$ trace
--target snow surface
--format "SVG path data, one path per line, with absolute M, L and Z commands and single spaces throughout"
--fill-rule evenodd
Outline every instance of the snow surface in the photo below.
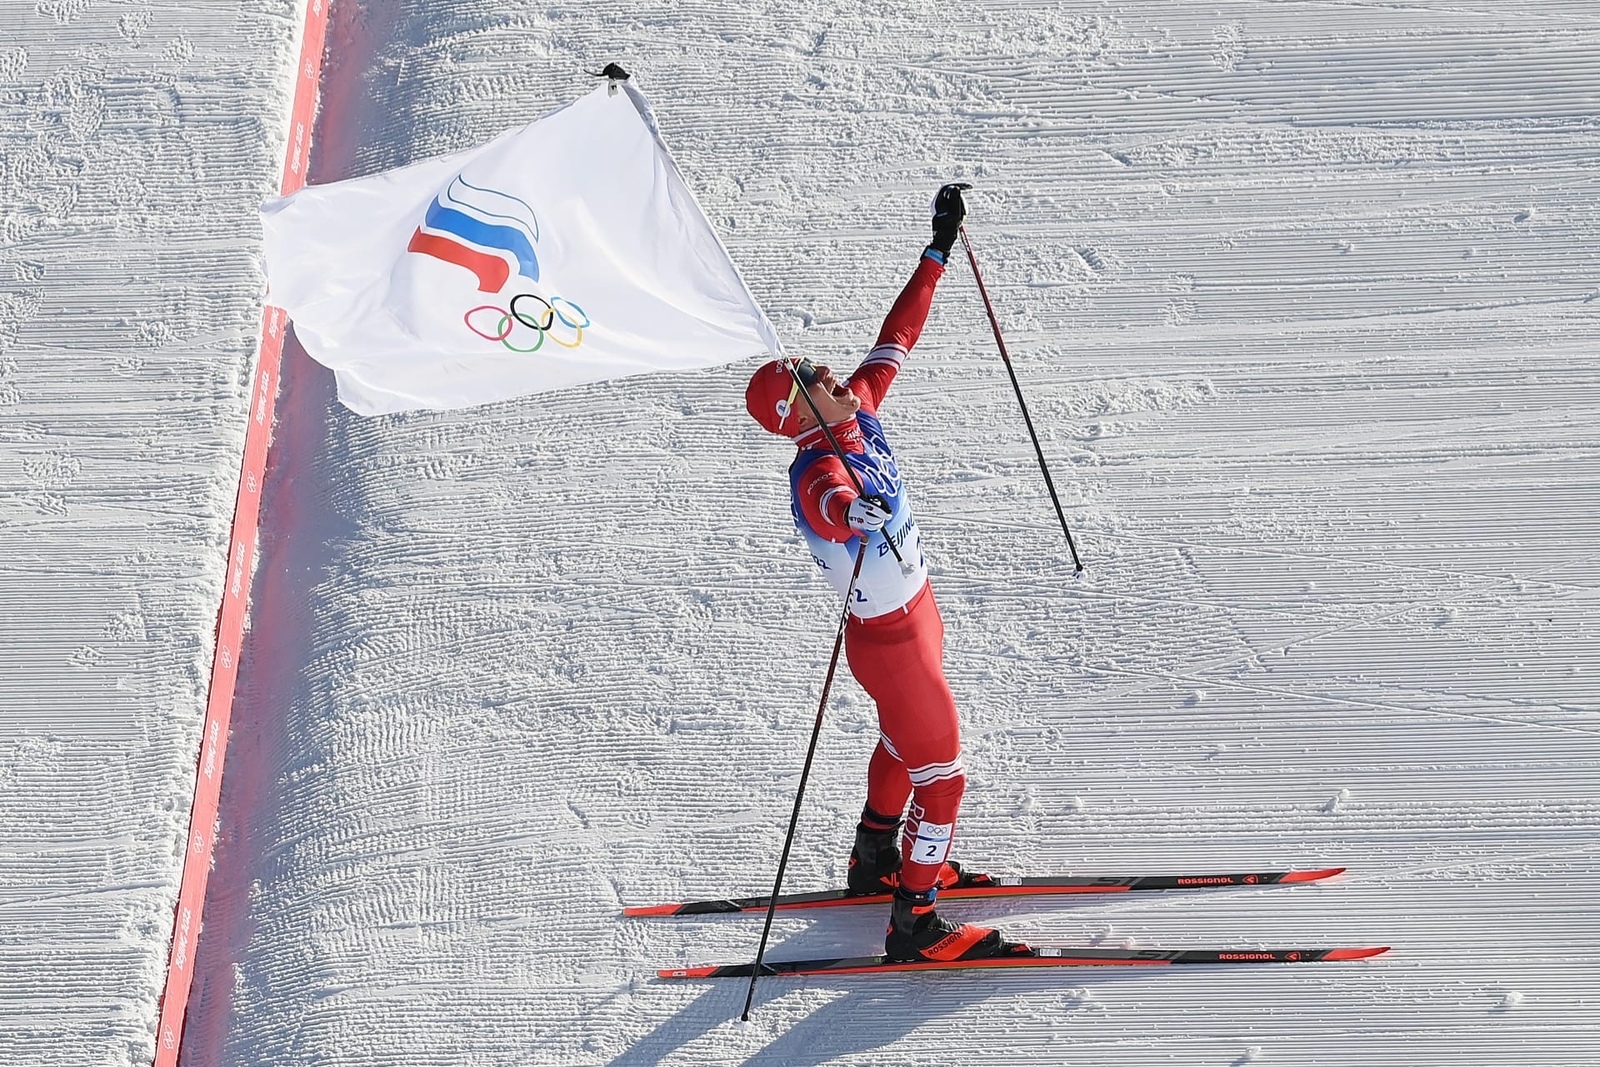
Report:
M 851 3 L 340 3 L 335 3 L 312 179 L 331 182 L 473 144 L 585 90 L 579 70 L 617 59 L 635 71 L 689 180 L 791 350 L 847 366 L 863 352 L 925 238 L 927 197 L 943 179 L 977 184 L 970 230 L 1089 570 L 1075 579 L 966 265 L 954 266 L 884 417 L 916 499 L 948 631 L 947 667 L 965 716 L 969 788 L 957 854 L 992 871 L 1088 874 L 1349 865 L 1338 884 L 1192 896 L 952 906 L 1034 941 L 1167 946 L 1393 944 L 1390 956 L 1351 966 L 767 981 L 742 1026 L 743 984 L 656 983 L 655 967 L 749 958 L 758 920 L 620 921 L 621 905 L 764 889 L 772 878 L 837 610 L 787 520 L 784 450 L 741 412 L 747 366 L 604 385 L 465 412 L 360 419 L 334 406 L 329 375 L 290 352 L 263 514 L 261 553 L 184 1062 L 195 1064 L 996 1064 L 1593 1065 L 1599 1043 L 1600 701 L 1593 696 L 1600 575 L 1600 252 L 1599 12 L 1585 2 Z M 33 119 L 4 126 L 3 582 L 4 731 L 0 997 L 24 1024 L 11 1061 L 126 1064 L 148 1051 L 199 713 L 259 290 L 245 208 L 274 184 L 292 11 L 284 3 L 233 12 L 42 3 L 64 26 L 15 5 L 28 54 L 0 46 L 0 99 Z M 800 890 L 839 883 L 875 731 L 871 706 L 847 679 L 830 707 L 786 884 Z M 873 951 L 882 914 L 780 918 L 773 958 Z M 172 26 L 191 44 L 177 89 L 162 97 L 153 55 Z M 103 84 L 103 125 L 79 147 L 71 85 Z M 144 43 L 116 45 L 119 20 L 150 11 Z M 11 160 L 44 142 L 58 169 L 32 173 Z M 86 179 L 115 168 L 146 200 Z M 116 58 L 86 82 L 79 53 Z M 95 227 L 127 228 L 109 257 Z
M 0 827 L 0 1061 L 9 1064 L 149 1064 L 169 942 L 243 435 L 250 368 L 260 327 L 259 202 L 276 191 L 298 14 L 293 0 L 187 6 L 10 0 L 0 4 Z

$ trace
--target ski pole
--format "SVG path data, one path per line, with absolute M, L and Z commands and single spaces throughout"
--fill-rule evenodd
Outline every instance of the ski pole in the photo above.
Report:
M 971 244 L 963 225 L 959 232 L 992 328 L 1000 354 L 1008 372 L 1050 496 L 1064 534 L 1077 572 L 1083 572 L 1084 566 L 1080 559 L 1036 432 L 1026 405 L 1020 385 L 1008 353 L 994 309 L 984 283 Z
M 799 393 L 804 396 L 814 418 L 821 429 L 848 476 L 858 496 L 876 499 L 867 495 L 855 470 L 849 465 L 842 448 L 832 430 L 823 418 L 806 385 L 800 378 L 796 363 L 785 357 L 784 363 L 795 382 Z M 914 569 L 906 563 L 895 541 L 889 534 L 888 530 L 884 528 L 883 533 L 885 541 L 900 567 L 903 574 L 913 573 Z
M 855 564 L 839 621 L 836 637 L 794 803 L 752 972 L 741 1021 L 748 1022 L 758 979 L 762 971 L 762 964 L 802 804 L 803 797 L 822 727 L 825 709 L 843 642 L 850 613 L 850 603 L 867 549 L 867 541 L 863 538 L 857 552 Z

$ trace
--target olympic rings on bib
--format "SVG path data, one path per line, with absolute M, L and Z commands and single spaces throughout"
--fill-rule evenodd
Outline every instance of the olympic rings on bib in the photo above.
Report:
M 491 305 L 481 305 L 468 310 L 464 316 L 464 323 L 475 335 L 489 342 L 497 342 L 510 351 L 522 354 L 537 352 L 548 338 L 562 347 L 574 349 L 582 345 L 584 329 L 591 325 L 591 320 L 582 307 L 560 296 L 545 298 L 532 293 L 520 293 L 512 297 L 507 308 Z M 520 327 L 535 334 L 531 345 L 515 343 L 524 337 L 513 337 Z M 573 334 L 570 340 L 552 331 L 558 323 Z M 526 307 L 526 301 L 536 302 L 541 308 Z

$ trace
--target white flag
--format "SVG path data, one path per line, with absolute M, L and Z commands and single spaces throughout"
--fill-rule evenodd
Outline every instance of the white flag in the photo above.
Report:
M 340 401 L 361 414 L 467 406 L 626 375 L 705 367 L 781 350 L 775 334 L 677 170 L 642 96 L 626 84 L 619 95 L 601 89 L 480 147 L 372 176 L 304 189 L 263 206 L 270 301 L 286 309 L 308 354 L 335 372 Z

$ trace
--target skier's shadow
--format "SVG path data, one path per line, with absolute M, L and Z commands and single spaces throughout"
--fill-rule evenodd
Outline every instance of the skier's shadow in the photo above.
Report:
M 1041 973 L 967 973 L 907 975 L 890 987 L 868 978 L 872 988 L 862 988 L 860 982 L 852 982 L 847 992 L 785 1029 L 776 1039 L 744 1060 L 746 1067 L 812 1067 L 827 1063 L 874 1063 L 870 1054 L 925 1028 L 940 1031 L 924 1039 L 933 1048 L 948 1051 L 973 1046 L 972 1008 L 984 1002 L 1013 1000 L 1052 989 L 1040 983 Z M 1077 987 L 1117 980 L 1109 973 L 1087 976 L 1075 975 L 1071 984 Z M 1061 1019 L 1063 1030 L 1073 1024 L 1064 1009 Z M 782 991 L 773 990 L 774 1000 Z
M 1085 990 L 1136 977 L 1125 971 L 1091 969 L 1071 972 L 1068 980 L 1041 981 L 1041 972 L 956 972 L 761 979 L 751 1011 L 754 1027 L 777 1013 L 787 1020 L 774 1040 L 754 1052 L 736 1053 L 726 1047 L 745 1043 L 726 1034 L 718 1043 L 727 1051 L 719 1063 L 743 1062 L 747 1067 L 810 1067 L 833 1062 L 866 1063 L 867 1055 L 924 1028 L 950 1028 L 948 1047 L 956 1047 L 962 1028 L 970 1028 L 970 1010 L 985 1001 L 1035 997 L 1043 992 L 1057 995 L 1051 1010 L 1059 1015 L 1063 1029 L 1072 1027 L 1077 1012 L 1094 1010 L 1092 996 L 1072 996 L 1066 989 Z M 721 980 L 614 1059 L 608 1067 L 655 1067 L 673 1054 L 724 1027 L 738 1027 L 748 989 L 748 979 Z M 801 935 L 778 947 L 778 958 L 849 954 L 811 936 Z M 817 991 L 841 989 L 845 992 L 796 1020 L 797 1004 L 814 1002 Z M 791 999 L 801 988 L 809 995 L 796 1002 Z
M 807 991 L 843 987 L 849 991 L 803 1017 L 784 1024 L 782 1032 L 768 1044 L 742 1058 L 730 1051 L 718 1063 L 742 1062 L 747 1067 L 815 1067 L 828 1063 L 868 1063 L 872 1054 L 925 1027 L 948 1028 L 948 1040 L 934 1038 L 931 1043 L 949 1049 L 971 1040 L 970 1009 L 986 1001 L 1019 998 L 1052 988 L 1041 984 L 1041 973 L 987 974 L 935 974 L 874 978 L 861 976 L 805 979 Z M 609 1067 L 655 1067 L 680 1050 L 740 1017 L 747 987 L 740 981 L 736 990 L 720 988 L 709 990 L 610 1062 Z M 800 988 L 791 980 L 777 979 L 759 987 L 751 1018 L 759 1023 L 763 1013 L 780 1012 L 791 1019 L 795 1007 L 776 1003 Z M 1080 989 L 1131 979 L 1133 975 L 1099 971 L 1073 976 L 1071 985 Z M 1074 1013 L 1093 1010 L 1091 1001 L 1083 1001 L 1076 1007 L 1055 1007 L 1063 1031 L 1074 1026 Z

